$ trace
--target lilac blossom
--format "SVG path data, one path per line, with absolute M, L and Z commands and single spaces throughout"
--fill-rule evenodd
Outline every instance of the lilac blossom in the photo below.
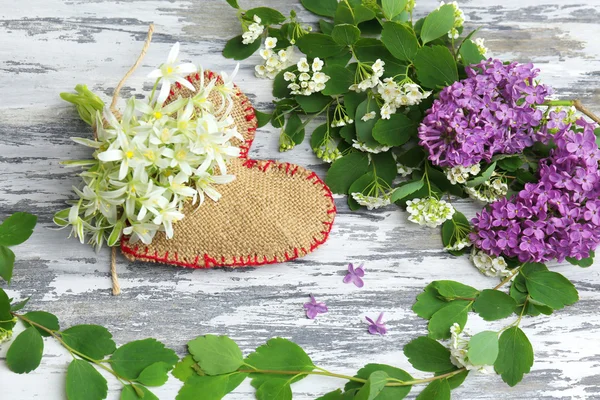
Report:
M 310 319 L 315 319 L 318 314 L 328 313 L 328 309 L 325 303 L 317 302 L 313 295 L 311 293 L 310 297 L 311 301 L 304 304 L 304 308 L 306 311 L 306 316 Z
M 369 323 L 370 324 L 368 328 L 369 333 L 373 335 L 379 334 L 380 335 L 385 335 L 387 332 L 387 328 L 386 328 L 384 323 L 383 322 L 383 317 L 384 313 L 382 311 L 376 321 L 374 321 L 370 318 L 369 317 L 365 317 L 366 319 Z
M 482 161 L 489 162 L 494 154 L 517 154 L 534 143 L 543 114 L 536 106 L 542 104 L 551 92 L 550 88 L 534 81 L 540 71 L 531 64 L 512 63 L 505 66 L 500 60 L 491 59 L 466 68 L 468 78 L 455 83 L 441 91 L 419 128 L 420 144 L 426 149 L 433 164 L 445 167 L 472 166 Z
M 361 288 L 364 286 L 364 281 L 360 278 L 364 277 L 365 273 L 363 267 L 364 263 L 362 263 L 356 268 L 354 268 L 353 264 L 349 262 L 348 267 L 348 274 L 344 277 L 343 282 L 347 284 L 353 282 L 356 287 Z
M 594 133 L 595 125 L 580 119 L 573 125 L 565 125 L 560 130 L 560 124 L 553 125 L 557 132 L 541 131 L 552 137 L 545 138 L 545 142 L 554 142 L 555 146 L 547 158 L 540 160 L 538 174 L 540 180 L 536 183 L 527 183 L 522 191 L 510 199 L 503 199 L 492 203 L 472 220 L 474 228 L 470 238 L 476 247 L 492 255 L 513 257 L 522 262 L 544 262 L 555 259 L 560 262 L 569 257 L 577 259 L 587 258 L 600 243 L 600 173 L 598 167 L 600 154 Z

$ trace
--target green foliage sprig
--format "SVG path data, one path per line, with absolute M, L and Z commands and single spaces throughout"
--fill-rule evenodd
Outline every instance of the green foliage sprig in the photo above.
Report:
M 0 288 L 0 342 L 9 339 L 18 321 L 26 328 L 9 344 L 6 359 L 7 368 L 16 373 L 28 373 L 39 367 L 43 354 L 45 337 L 56 340 L 73 356 L 66 373 L 66 399 L 71 400 L 101 400 L 106 398 L 108 389 L 107 381 L 97 370 L 105 370 L 122 384 L 121 400 L 158 399 L 148 387 L 164 386 L 170 372 L 184 383 L 177 396 L 176 400 L 220 400 L 235 389 L 246 379 L 250 379 L 258 400 L 292 399 L 292 384 L 311 375 L 329 376 L 347 381 L 343 388 L 321 396 L 318 400 L 369 400 L 403 399 L 412 390 L 421 390 L 418 400 L 449 400 L 451 391 L 462 384 L 470 371 L 492 366 L 507 384 L 514 386 L 531 370 L 534 358 L 532 346 L 519 324 L 524 317 L 552 313 L 576 302 L 579 296 L 573 284 L 560 274 L 549 271 L 543 264 L 529 263 L 514 267 L 512 274 L 493 288 L 481 290 L 453 281 L 434 281 L 419 294 L 412 310 L 419 316 L 429 321 L 428 334 L 417 338 L 405 345 L 404 353 L 415 370 L 434 374 L 428 378 L 417 379 L 404 370 L 389 365 L 367 364 L 352 376 L 331 372 L 314 364 L 304 350 L 289 340 L 275 337 L 245 357 L 236 343 L 226 336 L 203 335 L 187 343 L 189 354 L 179 361 L 176 353 L 154 339 L 137 340 L 117 347 L 109 330 L 99 325 L 77 325 L 61 330 L 58 317 L 45 311 L 19 312 L 28 305 L 28 299 L 16 303 Z M 0 236 L 6 245 L 20 244 L 30 236 L 36 220 L 31 214 L 18 213 L 6 219 L 0 227 Z M 504 328 L 497 331 L 483 331 L 466 340 L 458 335 L 473 312 L 489 322 L 513 317 Z M 508 286 L 508 293 L 502 290 Z

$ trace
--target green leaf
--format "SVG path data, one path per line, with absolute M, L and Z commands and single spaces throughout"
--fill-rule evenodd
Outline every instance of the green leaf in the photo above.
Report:
M 375 101 L 367 99 L 357 106 L 355 120 L 355 127 L 358 139 L 368 147 L 375 148 L 379 146 L 379 144 L 373 137 L 373 128 L 380 118 L 379 108 Z M 376 114 L 375 118 L 365 121 L 361 118 L 366 114 L 374 111 Z
M 449 300 L 460 298 L 472 298 L 476 297 L 479 293 L 479 291 L 471 286 L 465 285 L 459 282 L 447 280 L 441 280 L 432 282 L 432 286 L 436 289 L 441 296 Z
M 325 182 L 334 193 L 341 194 L 346 194 L 353 182 L 369 171 L 369 165 L 368 156 L 362 152 L 352 152 L 333 162 L 326 176 Z
M 369 375 L 367 381 L 358 392 L 355 397 L 355 400 L 374 400 L 381 393 L 384 388 L 386 384 L 388 379 L 388 375 L 383 371 L 375 371 Z
M 255 113 L 257 120 L 257 124 L 258 128 L 260 128 L 268 124 L 272 118 L 272 114 L 270 113 L 266 113 L 256 110 L 255 109 Z
M 507 317 L 513 313 L 515 308 L 517 305 L 514 299 L 507 294 L 498 290 L 484 289 L 477 298 L 473 306 L 474 310 L 486 321 L 492 321 L 501 319 Z
M 469 373 L 469 372 L 470 371 L 466 370 L 453 376 L 449 378 L 447 378 L 451 390 L 453 390 L 462 385 Z M 435 374 L 438 375 L 438 373 Z
M 3 245 L 0 245 L 0 275 L 8 284 L 11 281 L 13 273 L 15 257 L 14 253 L 7 247 Z
M 430 13 L 425 19 L 420 34 L 423 44 L 430 42 L 448 33 L 453 28 L 455 19 L 454 14 L 454 7 L 449 3 Z
M 256 14 L 261 20 L 261 24 L 265 26 L 272 25 L 277 25 L 286 21 L 286 17 L 278 11 L 274 9 L 266 7 L 258 7 L 248 10 L 246 13 L 246 18 L 252 20 Z
M 199 376 L 195 375 L 188 379 L 180 390 L 175 400 L 220 400 L 228 393 L 227 390 L 229 379 L 228 375 L 214 376 Z
M 405 381 L 409 381 L 414 378 L 404 370 L 387 365 L 379 364 L 367 364 L 356 373 L 356 378 L 367 379 L 375 372 L 380 371 L 386 373 L 388 377 Z M 401 387 L 385 387 L 376 398 L 376 400 L 400 400 L 407 396 L 411 389 L 411 386 L 405 386 Z M 358 382 L 350 381 L 344 387 L 344 391 L 349 391 L 362 388 L 364 384 Z
M 302 143 L 305 137 L 305 129 L 301 119 L 300 118 L 297 113 L 292 113 L 289 117 L 285 126 L 284 130 L 285 132 L 293 142 L 296 145 Z
M 565 306 L 575 304 L 579 299 L 578 293 L 574 286 L 569 280 L 559 273 L 548 271 L 538 271 L 525 276 L 526 280 L 527 289 L 532 299 L 542 303 L 556 310 L 561 309 Z
M 424 181 L 420 179 L 415 181 L 404 183 L 396 188 L 394 190 L 391 196 L 391 201 L 394 202 L 401 200 L 405 198 L 411 194 L 421 189 L 424 185 Z
M 96 325 L 76 325 L 61 332 L 61 336 L 63 341 L 72 348 L 83 354 L 91 359 L 100 360 L 114 352 L 116 348 L 115 342 L 113 341 L 111 333 L 104 327 Z
M 595 255 L 595 251 L 590 251 L 590 255 L 589 257 L 578 260 L 575 258 L 570 257 L 566 257 L 566 260 L 573 265 L 579 266 L 583 268 L 587 268 L 593 265 Z
M 12 331 L 16 323 L 16 319 L 11 313 L 11 301 L 4 290 L 0 288 L 0 322 L 0 328 L 8 331 Z
M 470 187 L 474 187 L 482 184 L 489 180 L 494 172 L 496 167 L 496 162 L 493 162 L 493 163 L 489 165 L 483 173 L 479 176 L 471 180 L 466 183 L 466 186 Z
M 21 212 L 17 212 L 4 220 L 0 227 L 0 245 L 7 246 L 13 246 L 21 244 L 29 239 L 37 222 L 37 217 L 31 214 Z
M 386 19 L 391 20 L 403 12 L 406 7 L 408 0 L 382 0 L 382 7 L 384 15 Z
M 276 98 L 285 98 L 291 96 L 291 91 L 287 87 L 290 83 L 284 80 L 284 76 L 285 72 L 291 72 L 297 69 L 297 65 L 293 65 L 281 71 L 280 71 L 273 81 L 273 96 Z M 275 113 L 272 114 L 275 116 Z
M 424 291 L 417 296 L 417 300 L 411 309 L 420 317 L 426 319 L 430 319 L 434 313 L 448 304 L 448 303 L 444 301 L 439 298 L 439 294 L 435 288 L 430 283 L 424 290 Z
M 477 64 L 486 58 L 480 53 L 479 49 L 475 43 L 470 39 L 466 39 L 462 44 L 459 50 L 459 54 L 460 54 L 463 62 L 466 66 L 474 64 Z
M 268 380 L 261 384 L 258 388 L 256 392 L 256 400 L 292 400 L 292 393 L 289 380 L 280 378 L 276 379 L 272 379 Z
M 458 80 L 458 72 L 456 63 L 450 51 L 444 46 L 434 46 L 430 47 L 426 46 L 420 49 L 414 59 L 414 64 L 417 71 L 417 76 L 423 87 L 434 89 L 439 86 L 440 87 L 448 86 Z
M 321 93 L 317 93 L 309 96 L 305 96 L 299 95 L 295 97 L 296 102 L 299 104 L 306 113 L 314 113 L 322 111 L 332 100 L 330 97 L 319 94 Z
M 161 386 L 167 382 L 168 378 L 168 373 L 174 366 L 163 362 L 157 362 L 150 365 L 143 370 L 140 374 L 136 380 L 140 383 L 146 386 Z
M 451 400 L 451 393 L 450 386 L 447 379 L 442 379 L 431 382 L 419 395 L 415 400 Z
M 349 196 L 348 197 L 348 201 L 349 207 L 353 210 L 358 210 L 361 206 L 355 201 L 351 195 L 353 193 L 360 193 L 367 194 L 365 190 L 372 187 L 372 184 L 375 180 L 374 174 L 372 172 L 368 172 L 363 175 L 354 182 L 353 182 L 348 191 Z
M 106 380 L 91 364 L 86 361 L 74 359 L 68 366 L 66 378 L 66 392 L 68 400 L 101 400 L 106 398 L 108 391 L 108 385 Z
M 151 338 L 128 343 L 118 348 L 112 355 L 110 360 L 113 370 L 122 377 L 132 380 L 136 379 L 140 376 L 141 372 L 151 365 L 158 362 L 163 362 L 173 367 L 178 362 L 178 358 L 174 351 L 164 347 L 163 343 Z
M 534 361 L 533 349 L 528 339 L 521 329 L 517 327 L 513 327 L 504 331 L 500 337 L 499 344 L 499 354 L 494 364 L 495 370 L 510 387 L 514 386 L 521 381 L 525 373 L 529 372 Z
M 143 400 L 159 400 L 158 397 L 145 387 L 140 385 L 137 385 L 125 385 L 121 392 L 120 400 L 139 400 L 138 392 L 143 394 Z
M 22 316 L 48 329 L 55 332 L 60 330 L 58 318 L 54 315 L 50 313 L 42 311 L 35 311 L 29 312 Z M 43 337 L 48 337 L 52 335 L 41 328 L 35 327 Z M 22 320 L 23 324 L 27 327 L 34 326 Z
M 188 342 L 188 348 L 190 353 L 198 363 L 202 370 L 209 375 L 217 375 L 232 372 L 238 369 L 243 363 L 243 355 L 237 344 L 233 340 L 226 336 L 205 335 Z
M 347 47 L 339 44 L 330 36 L 319 33 L 309 33 L 299 38 L 296 43 L 299 49 L 310 58 L 314 58 L 319 57 L 323 59 L 341 55 L 342 52 L 348 51 Z
M 469 362 L 475 365 L 493 365 L 498 356 L 499 350 L 499 346 L 498 333 L 491 331 L 483 331 L 473 336 L 469 341 L 468 358 Z
M 258 348 L 244 360 L 244 363 L 257 369 L 284 371 L 312 371 L 315 367 L 310 358 L 300 346 L 286 339 L 280 338 L 274 338 Z M 252 384 L 256 387 L 261 387 L 263 382 L 279 377 L 276 375 L 258 374 L 251 375 L 253 379 Z M 305 376 L 301 376 L 293 381 L 301 380 Z
M 411 137 L 416 135 L 417 129 L 417 125 L 404 114 L 394 114 L 388 119 L 379 119 L 374 126 L 372 133 L 373 138 L 380 144 L 390 146 L 399 146 L 408 142 Z
M 326 75 L 330 76 L 330 80 L 326 83 L 326 87 L 321 93 L 328 96 L 335 95 L 339 95 L 344 94 L 349 92 L 349 88 L 354 82 L 354 75 L 349 69 L 339 65 L 328 65 L 322 70 Z
M 256 40 L 252 43 L 247 45 L 242 42 L 242 34 L 229 40 L 226 44 L 223 50 L 223 56 L 230 59 L 237 60 L 244 60 L 252 55 L 260 48 L 261 44 L 261 40 Z
M 416 36 L 411 30 L 404 25 L 393 22 L 386 22 L 383 26 L 383 31 L 381 37 L 382 42 L 392 55 L 400 60 L 413 60 L 417 54 L 419 46 Z
M 339 389 L 336 390 L 331 392 L 330 392 L 316 399 L 317 400 L 342 400 L 342 391 Z
M 322 16 L 334 18 L 338 4 L 337 0 L 301 0 L 302 5 L 308 10 L 315 14 Z
M 332 23 L 323 19 L 320 19 L 319 22 L 319 26 L 322 34 L 331 35 L 331 31 L 332 32 L 335 25 Z
M 372 20 L 376 17 L 376 15 L 374 11 L 362 5 L 357 5 L 359 6 L 354 7 L 354 20 L 356 25 L 365 22 Z
M 346 46 L 351 46 L 355 44 L 359 40 L 361 33 L 360 29 L 353 25 L 349 24 L 341 24 L 335 26 L 331 34 L 331 35 L 335 42 L 341 45 Z
M 514 172 L 516 171 L 523 165 L 524 161 L 518 156 L 514 156 L 510 157 L 507 157 L 502 159 L 498 159 L 497 165 L 506 171 L 510 172 Z
M 238 4 L 237 0 L 226 0 L 228 4 L 232 6 L 233 8 L 238 9 L 241 7 Z
M 181 381 L 185 382 L 192 376 L 196 374 L 196 370 L 192 366 L 197 365 L 196 362 L 191 355 L 188 354 L 176 364 L 172 372 L 172 375 Z
M 461 328 L 464 328 L 468 317 L 468 312 L 471 307 L 471 302 L 462 300 L 457 300 L 449 303 L 432 315 L 428 327 L 429 333 L 429 337 L 438 340 L 450 338 L 451 335 L 450 330 L 451 326 L 455 323 L 459 324 Z
M 450 360 L 450 351 L 444 346 L 435 340 L 425 336 L 421 336 L 413 340 L 404 346 L 404 353 L 413 367 L 420 371 L 431 372 L 435 372 L 446 371 L 453 368 L 454 366 Z
M 19 374 L 28 373 L 36 369 L 40 364 L 42 357 L 44 344 L 43 339 L 39 332 L 33 327 L 29 327 L 19 334 L 10 346 L 6 355 L 6 364 L 11 371 Z
M 27 303 L 29 302 L 30 298 L 30 297 L 27 298 L 19 302 L 15 303 L 10 306 L 10 311 L 15 312 L 20 310 L 24 308 Z M 4 320 L 5 319 L 0 316 L 0 320 Z
M 391 185 L 393 181 L 397 175 L 397 165 L 393 155 L 391 151 L 383 152 L 371 155 L 371 163 L 373 170 L 380 179 L 382 179 Z

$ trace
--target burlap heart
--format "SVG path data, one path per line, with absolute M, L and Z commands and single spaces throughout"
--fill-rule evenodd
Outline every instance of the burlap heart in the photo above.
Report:
M 257 125 L 254 109 L 245 95 L 236 87 L 233 115 L 236 126 L 245 139 L 245 143 L 236 143 L 242 150 L 242 156 L 232 161 L 227 171 L 237 177 L 234 182 L 217 187 L 223 196 L 217 203 L 209 200 L 199 207 L 187 203 L 184 209 L 185 218 L 176 224 L 174 239 L 167 240 L 164 233 L 157 234 L 151 244 L 131 243 L 125 237 L 122 241 L 121 250 L 128 259 L 163 263 L 192 268 L 208 268 L 218 266 L 254 266 L 288 261 L 303 256 L 312 251 L 327 240 L 336 214 L 336 210 L 331 191 L 315 173 L 296 165 L 268 160 L 261 161 L 248 159 L 248 152 L 254 138 Z M 177 85 L 172 88 L 170 101 L 180 97 L 190 97 L 192 92 Z M 204 78 L 209 80 L 217 77 L 217 85 L 223 84 L 222 78 L 206 71 Z M 198 88 L 201 76 L 197 74 L 187 77 Z M 216 105 L 220 105 L 220 97 L 213 92 L 211 99 Z

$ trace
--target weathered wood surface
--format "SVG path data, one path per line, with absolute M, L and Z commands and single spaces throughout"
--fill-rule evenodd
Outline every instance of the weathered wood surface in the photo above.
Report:
M 234 12 L 223 0 L 155 1 L 111 0 L 19 0 L 3 5 L 0 17 L 0 219 L 16 211 L 29 211 L 41 217 L 33 239 L 16 249 L 18 259 L 15 278 L 8 292 L 20 298 L 32 295 L 31 308 L 48 310 L 60 316 L 64 328 L 77 323 L 101 323 L 111 329 L 118 343 L 153 336 L 183 354 L 187 340 L 205 333 L 227 334 L 238 340 L 246 353 L 274 335 L 292 339 L 304 347 L 320 366 L 350 374 L 367 362 L 389 363 L 412 370 L 402 354 L 402 345 L 426 330 L 425 322 L 410 312 L 415 296 L 433 279 L 454 279 L 486 289 L 496 282 L 479 275 L 466 258 L 451 258 L 442 251 L 438 231 L 420 228 L 406 221 L 406 214 L 394 207 L 372 212 L 349 212 L 342 197 L 336 200 L 340 211 L 329 242 L 312 255 L 293 262 L 254 269 L 195 271 L 150 264 L 131 264 L 120 257 L 118 268 L 124 293 L 119 297 L 110 296 L 108 271 L 109 251 L 97 253 L 67 237 L 67 231 L 53 231 L 51 217 L 71 195 L 71 186 L 79 183 L 74 171 L 58 166 L 62 160 L 89 156 L 87 150 L 71 142 L 68 137 L 91 134 L 73 109 L 59 99 L 58 93 L 83 82 L 107 97 L 138 54 L 149 22 L 157 24 L 153 43 L 141 69 L 128 81 L 123 94 L 147 95 L 149 84 L 144 82 L 145 73 L 163 61 L 172 43 L 180 40 L 186 57 L 214 70 L 232 70 L 235 64 L 219 55 L 225 41 L 239 31 Z M 561 97 L 580 97 L 600 113 L 600 83 L 599 0 L 526 0 L 472 0 L 461 4 L 471 24 L 486 24 L 480 35 L 485 37 L 493 55 L 538 63 L 545 81 L 554 86 Z M 526 318 L 521 324 L 534 344 L 536 359 L 533 371 L 516 388 L 509 388 L 495 376 L 472 375 L 453 397 L 460 399 L 600 399 L 600 264 L 586 270 L 564 265 L 556 268 L 576 283 L 582 301 L 549 317 Z M 69 355 L 49 340 L 41 368 L 28 375 L 14 375 L 0 362 L 0 399 L 64 399 L 64 378 Z M 277 130 L 268 127 L 259 131 L 251 156 L 294 162 L 324 172 L 306 144 L 286 154 L 277 153 Z M 243 62 L 237 81 L 260 109 L 270 107 L 270 83 L 252 76 L 257 57 Z M 342 383 L 329 378 L 309 378 L 293 386 L 296 399 L 313 399 Z M 341 283 L 347 263 L 366 261 L 366 286 L 361 290 Z M 310 292 L 329 305 L 331 311 L 314 322 L 304 318 L 302 306 Z M 385 310 L 389 333 L 385 338 L 367 335 L 364 315 L 375 316 Z M 297 1 L 241 0 L 247 8 L 261 4 L 299 11 L 300 17 L 308 17 Z M 156 392 L 161 399 L 174 399 L 180 384 L 174 378 Z M 245 384 L 227 398 L 237 400 L 253 398 L 251 386 Z M 434 0 L 419 0 L 418 14 L 437 5 Z M 474 317 L 468 325 L 476 332 L 490 325 Z M 119 384 L 110 379 L 110 400 L 119 398 Z M 458 206 L 472 216 L 479 206 L 466 202 Z

